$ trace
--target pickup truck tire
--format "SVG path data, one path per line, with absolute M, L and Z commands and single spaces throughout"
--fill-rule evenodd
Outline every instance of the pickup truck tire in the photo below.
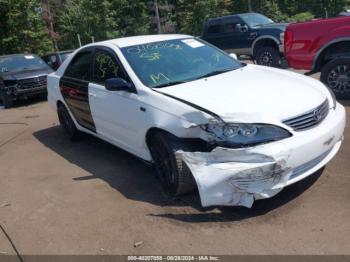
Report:
M 273 67 L 280 67 L 281 58 L 279 52 L 276 48 L 267 46 L 263 47 L 259 47 L 255 53 L 255 59 L 257 64 L 260 65 L 268 66 Z
M 1 90 L 0 93 L 0 100 L 1 100 L 4 107 L 7 108 L 13 107 L 13 98 L 6 93 L 5 91 Z
M 185 194 L 194 191 L 196 187 L 196 184 L 191 172 L 187 166 L 185 162 L 183 162 L 181 158 L 174 153 L 178 150 L 186 150 L 187 146 L 183 143 L 179 141 L 176 137 L 166 133 L 158 132 L 154 136 L 149 145 L 150 150 L 154 163 L 155 168 L 162 185 L 166 192 L 176 196 Z
M 322 69 L 321 74 L 321 81 L 331 89 L 332 89 L 337 98 L 342 99 L 346 99 L 350 98 L 350 58 L 336 58 L 327 63 Z
M 79 140 L 81 136 L 81 134 L 76 127 L 74 122 L 71 117 L 68 111 L 64 105 L 63 104 L 59 104 L 57 110 L 59 121 L 61 126 L 64 130 L 67 137 L 68 137 L 70 141 L 74 142 Z

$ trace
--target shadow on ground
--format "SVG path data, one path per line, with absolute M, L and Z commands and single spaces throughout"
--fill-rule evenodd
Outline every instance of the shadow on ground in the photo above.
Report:
M 33 97 L 26 99 L 22 99 L 14 102 L 13 108 L 27 107 L 28 106 L 34 105 L 41 102 L 46 101 L 47 101 L 47 96 L 45 95 L 41 95 L 39 96 Z M 3 109 L 4 109 L 4 107 L 1 98 L 0 100 L 0 110 Z
M 298 183 L 287 188 L 275 197 L 270 199 L 257 201 L 251 209 L 240 207 L 224 207 L 202 208 L 200 204 L 198 193 L 194 193 L 180 198 L 172 198 L 163 192 L 154 174 L 154 169 L 128 153 L 92 136 L 85 136 L 81 142 L 72 143 L 65 137 L 63 132 L 59 126 L 56 126 L 38 131 L 33 134 L 36 139 L 49 148 L 70 162 L 78 166 L 92 175 L 72 178 L 74 182 L 91 179 L 102 179 L 129 199 L 151 203 L 152 205 L 175 207 L 193 207 L 192 211 L 186 210 L 186 213 L 181 214 L 181 209 L 174 209 L 174 212 L 162 214 L 148 214 L 152 216 L 160 217 L 194 223 L 199 222 L 210 222 L 237 221 L 252 217 L 263 215 L 291 201 L 300 195 L 311 186 L 318 179 L 322 172 L 322 170 Z M 167 212 L 172 209 L 166 209 Z
M 346 100 L 341 100 L 339 101 L 343 106 L 348 107 L 350 106 L 350 99 Z

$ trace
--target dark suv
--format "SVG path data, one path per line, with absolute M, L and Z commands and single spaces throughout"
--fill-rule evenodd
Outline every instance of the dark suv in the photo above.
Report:
M 74 50 L 68 50 L 64 51 L 61 51 L 48 54 L 42 57 L 45 62 L 54 70 L 57 70 L 59 67 L 65 60 Z
M 5 108 L 8 108 L 12 106 L 14 101 L 20 98 L 26 98 L 47 93 L 47 75 L 53 71 L 41 58 L 36 55 L 30 54 L 16 54 L 14 55 L 0 56 L 0 98 Z
M 205 25 L 203 35 L 201 38 L 214 45 L 228 52 L 236 53 L 238 55 L 247 55 L 252 57 L 257 63 L 257 64 L 276 67 L 280 66 L 282 54 L 284 50 L 283 45 L 283 37 L 287 24 L 283 23 L 275 23 L 270 19 L 258 13 L 244 13 L 242 14 L 232 15 L 208 20 Z

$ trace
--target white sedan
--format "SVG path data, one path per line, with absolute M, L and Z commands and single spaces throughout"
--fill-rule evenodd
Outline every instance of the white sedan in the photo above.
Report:
M 96 136 L 131 153 L 144 160 L 153 163 L 162 184 L 167 191 L 174 195 L 183 194 L 198 189 L 202 206 L 221 205 L 237 205 L 252 207 L 253 200 L 272 197 L 285 187 L 307 177 L 323 167 L 332 159 L 341 146 L 346 119 L 344 107 L 336 102 L 330 90 L 317 80 L 294 73 L 266 67 L 244 64 L 202 40 L 186 35 L 151 35 L 116 39 L 87 45 L 74 52 L 59 69 L 48 77 L 48 101 L 57 112 L 60 123 L 70 139 L 75 140 L 83 132 Z

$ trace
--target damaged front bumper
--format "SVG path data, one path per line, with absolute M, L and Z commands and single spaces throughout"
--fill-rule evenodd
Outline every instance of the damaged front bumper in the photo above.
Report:
M 293 137 L 280 141 L 249 148 L 241 148 L 237 149 L 218 147 L 210 152 L 188 152 L 178 151 L 177 153 L 189 167 L 196 181 L 201 200 L 202 206 L 224 205 L 252 207 L 254 200 L 273 197 L 285 187 L 298 181 L 314 173 L 328 163 L 338 151 L 342 142 L 345 125 L 345 109 L 339 104 L 336 110 L 331 110 L 328 116 L 318 127 L 302 132 L 295 132 Z

